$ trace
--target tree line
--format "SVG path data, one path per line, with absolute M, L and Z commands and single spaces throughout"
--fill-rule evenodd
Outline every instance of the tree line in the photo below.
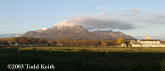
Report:
M 46 39 L 42 38 L 38 38 L 26 37 L 12 37 L 10 38 L 1 38 L 0 41 L 0 46 L 15 46 L 16 42 L 19 46 L 65 46 L 69 47 L 69 46 L 84 47 L 94 47 L 105 46 L 103 47 L 112 46 L 116 46 L 120 45 L 124 43 L 126 43 L 126 42 L 123 38 L 119 38 L 115 40 L 72 40 L 57 38 L 59 39 L 55 38 L 54 40 L 50 41 Z

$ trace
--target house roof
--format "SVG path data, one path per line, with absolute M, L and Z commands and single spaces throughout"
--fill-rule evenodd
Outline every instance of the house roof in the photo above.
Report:
M 138 42 L 132 42 L 132 44 L 141 44 Z
M 164 44 L 165 44 L 165 41 L 162 41 L 159 43 Z
M 139 41 L 161 41 L 158 39 L 142 39 Z

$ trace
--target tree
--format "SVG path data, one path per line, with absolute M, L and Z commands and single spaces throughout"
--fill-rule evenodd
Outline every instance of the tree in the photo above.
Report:
M 131 40 L 128 40 L 124 43 L 126 43 L 126 47 L 131 47 L 131 42 L 130 44 Z
M 117 43 L 117 40 L 109 40 L 108 42 L 108 46 L 113 46 L 117 45 L 116 41 Z
M 45 39 L 41 38 L 39 41 L 40 46 L 48 46 L 48 42 L 49 43 L 47 39 Z
M 55 46 L 56 45 L 56 41 L 51 41 L 51 46 Z
M 117 40 L 117 44 L 120 45 L 125 42 L 125 39 L 121 38 L 118 38 Z
M 2 43 L 2 45 L 9 45 L 8 41 L 7 40 L 3 40 Z
M 19 44 L 24 45 L 26 45 L 27 44 L 26 39 L 22 38 L 23 39 L 19 39 Z
M 71 43 L 67 40 L 66 42 L 65 40 L 65 46 L 69 46 L 70 44 Z
M 101 46 L 108 46 L 108 45 L 107 41 L 103 40 L 102 42 L 101 40 Z

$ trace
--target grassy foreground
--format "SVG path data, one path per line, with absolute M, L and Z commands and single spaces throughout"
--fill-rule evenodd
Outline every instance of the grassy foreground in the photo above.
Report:
M 56 68 L 56 69 L 52 71 L 165 71 L 165 48 L 106 48 L 108 47 L 104 48 L 99 47 L 95 48 L 85 47 L 17 47 L 19 48 L 5 47 L 6 48 L 1 47 L 0 50 L 0 71 L 10 71 L 7 67 L 8 64 L 54 64 Z M 40 70 L 29 70 L 24 69 L 19 71 L 42 71 Z M 14 70 L 17 71 L 19 70 Z M 47 71 L 49 70 L 44 70 Z
M 20 47 L 17 49 L 21 51 L 22 50 L 33 50 L 48 51 L 59 51 L 72 52 L 83 51 L 83 50 L 87 51 L 91 51 L 104 52 L 165 52 L 165 48 L 160 47 L 156 47 L 146 48 L 145 47 L 141 48 L 134 47 L 130 48 L 122 47 L 118 48 L 120 47 Z

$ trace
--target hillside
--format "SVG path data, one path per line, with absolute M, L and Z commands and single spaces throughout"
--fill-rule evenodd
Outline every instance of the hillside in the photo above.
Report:
M 52 27 L 47 29 L 45 28 L 39 29 L 35 31 L 30 31 L 22 35 L 22 37 L 30 37 L 41 38 L 45 38 L 51 40 L 53 40 L 55 38 L 61 38 L 76 40 L 84 40 L 82 39 L 91 40 L 101 40 L 101 39 L 105 40 L 112 39 L 116 39 L 120 37 L 124 38 L 125 39 L 134 39 L 136 38 L 127 35 L 121 32 L 105 31 L 94 31 L 90 32 L 85 28 L 82 26 L 74 24 L 69 25 L 63 24 L 58 24 Z

